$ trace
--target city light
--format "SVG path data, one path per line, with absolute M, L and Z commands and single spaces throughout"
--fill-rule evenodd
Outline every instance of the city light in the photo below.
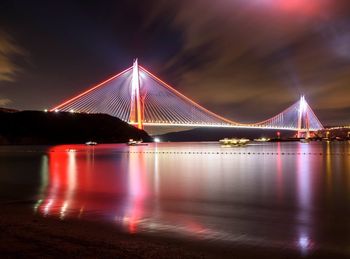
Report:
M 160 141 L 161 140 L 157 137 L 153 139 L 155 140 L 154 141 L 155 143 L 159 143 Z

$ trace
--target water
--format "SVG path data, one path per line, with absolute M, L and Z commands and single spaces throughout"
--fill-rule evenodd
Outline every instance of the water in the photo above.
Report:
M 29 205 L 32 212 L 45 216 L 50 215 L 61 219 L 74 218 L 108 222 L 130 233 L 149 233 L 199 239 L 206 239 L 218 242 L 231 242 L 269 247 L 292 248 L 306 254 L 315 249 L 349 252 L 350 234 L 350 143 L 331 143 L 273 143 L 251 144 L 245 147 L 233 148 L 224 148 L 215 143 L 164 143 L 130 147 L 126 145 L 99 145 L 94 147 L 82 145 L 66 145 L 50 147 L 0 147 L 0 202 Z

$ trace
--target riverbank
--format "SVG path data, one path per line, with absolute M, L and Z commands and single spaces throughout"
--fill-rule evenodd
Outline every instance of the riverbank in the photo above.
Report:
M 296 251 L 280 248 L 276 249 L 218 243 L 214 241 L 178 239 L 169 237 L 165 238 L 153 235 L 133 234 L 127 234 L 122 232 L 116 227 L 106 224 L 91 221 L 63 220 L 52 217 L 43 217 L 30 212 L 19 205 L 0 205 L 0 253 L 2 258 L 36 258 L 40 257 L 51 258 L 67 257 L 72 258 L 347 258 L 341 255 L 316 252 L 307 256 L 302 256 Z

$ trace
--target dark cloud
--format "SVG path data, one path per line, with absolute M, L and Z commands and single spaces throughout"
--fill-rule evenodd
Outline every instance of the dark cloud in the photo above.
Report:
M 5 32 L 0 30 L 0 81 L 13 81 L 15 78 L 15 74 L 20 70 L 18 66 L 16 64 L 13 59 L 16 56 L 20 55 L 24 55 L 24 53 L 23 49 L 18 46 L 10 36 L 10 35 Z M 1 103 L 4 103 L 5 98 Z
M 16 82 L 3 81 L 0 94 L 13 101 L 14 108 L 25 109 L 41 109 L 48 108 L 131 65 L 133 58 L 139 57 L 140 63 L 186 95 L 208 108 L 233 120 L 248 122 L 263 120 L 274 115 L 295 102 L 303 93 L 324 124 L 350 123 L 349 107 L 350 83 L 350 4 L 348 0 L 160 0 L 140 1 L 136 0 L 102 1 L 63 0 L 59 1 L 17 1 L 3 0 L 0 4 L 0 23 L 6 25 L 30 54 L 30 67 L 25 64 L 20 74 L 14 58 L 24 52 L 7 36 L 0 36 L 0 46 L 7 46 L 0 56 L 5 65 L 1 65 L 1 80 L 16 80 Z M 37 98 L 43 94 L 46 98 Z
M 164 14 L 173 18 L 170 22 L 172 26 L 183 31 L 183 43 L 181 51 L 166 64 L 167 71 L 177 71 L 178 87 L 188 95 L 219 112 L 224 109 L 227 115 L 234 119 L 241 115 L 243 107 L 248 120 L 261 119 L 275 110 L 293 102 L 302 94 L 306 94 L 313 107 L 320 112 L 332 108 L 345 110 L 350 107 L 349 97 L 350 49 L 349 44 L 350 22 L 347 18 L 347 6 L 340 1 L 317 0 L 253 0 L 249 1 L 237 0 L 224 0 L 212 1 L 208 0 L 176 1 L 157 1 L 157 9 L 151 16 L 156 21 Z M 319 116 L 326 121 L 332 121 L 329 111 L 326 116 Z M 348 121 L 349 115 L 341 122 Z M 253 108 L 258 108 L 260 116 L 256 114 L 258 112 Z

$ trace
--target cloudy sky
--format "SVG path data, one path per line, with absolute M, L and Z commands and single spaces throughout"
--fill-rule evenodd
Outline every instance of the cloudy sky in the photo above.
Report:
M 3 0 L 0 4 L 0 106 L 21 109 L 41 109 L 48 108 L 131 65 L 134 57 L 138 57 L 140 63 L 186 95 L 213 111 L 236 121 L 251 122 L 268 118 L 297 101 L 300 95 L 304 94 L 320 119 L 325 125 L 350 123 L 350 2 L 345 0 L 171 0 L 81 1 L 11 1 Z

